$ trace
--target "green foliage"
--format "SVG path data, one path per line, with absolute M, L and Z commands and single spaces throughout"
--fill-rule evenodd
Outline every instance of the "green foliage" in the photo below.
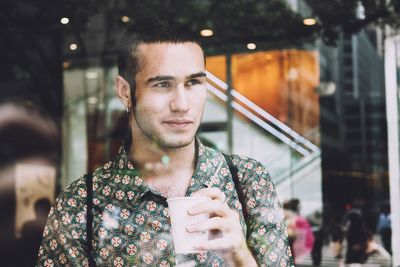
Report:
M 170 0 L 166 1 L 158 0 L 150 1 L 126 1 L 123 6 L 117 4 L 112 7 L 113 11 L 110 15 L 110 21 L 115 21 L 124 14 L 132 18 L 129 25 L 142 29 L 155 22 L 161 25 L 177 27 L 186 27 L 197 34 L 204 28 L 212 29 L 216 35 L 208 38 L 204 38 L 204 43 L 209 51 L 217 51 L 221 52 L 231 50 L 244 49 L 246 42 L 255 42 L 271 46 L 284 45 L 295 45 L 314 36 L 315 30 L 303 25 L 301 16 L 293 12 L 283 0 L 232 0 L 228 1 L 214 0 L 198 0 L 186 1 Z
M 394 11 L 393 6 L 394 0 L 388 3 L 386 0 L 304 0 L 313 10 L 320 24 L 322 37 L 326 43 L 334 44 L 338 37 L 340 32 L 344 32 L 346 34 L 351 34 L 356 33 L 367 26 L 373 23 L 391 23 L 397 15 Z M 364 16 L 359 15 L 360 11 Z

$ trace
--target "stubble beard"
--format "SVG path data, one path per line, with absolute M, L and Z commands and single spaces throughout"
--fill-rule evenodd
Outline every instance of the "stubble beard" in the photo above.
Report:
M 136 124 L 139 129 L 139 131 L 143 133 L 147 139 L 151 140 L 154 143 L 160 148 L 169 150 L 172 149 L 179 149 L 185 147 L 189 145 L 194 141 L 195 137 L 195 132 L 190 138 L 190 140 L 179 140 L 178 135 L 175 139 L 173 135 L 171 138 L 165 134 L 159 131 L 154 127 L 146 127 L 142 122 L 146 121 L 139 114 L 135 108 L 132 114 L 134 118 Z M 176 140 L 170 140 L 174 139 Z

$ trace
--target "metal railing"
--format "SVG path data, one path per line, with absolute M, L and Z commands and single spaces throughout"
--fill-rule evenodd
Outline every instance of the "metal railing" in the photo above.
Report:
M 254 103 L 234 89 L 231 90 L 233 98 L 232 105 L 234 109 L 257 125 L 265 130 L 299 153 L 303 156 L 307 156 L 321 153 L 319 147 L 314 144 L 288 126 L 283 123 L 266 111 Z M 206 73 L 209 81 L 207 85 L 208 90 L 222 101 L 226 102 L 228 98 L 226 94 L 227 84 L 208 71 Z

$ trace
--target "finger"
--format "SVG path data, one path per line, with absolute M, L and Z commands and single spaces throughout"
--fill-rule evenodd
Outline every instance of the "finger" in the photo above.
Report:
M 225 217 L 229 216 L 232 211 L 230 209 L 227 204 L 223 203 L 218 200 L 211 200 L 213 201 L 208 201 L 200 203 L 197 204 L 188 209 L 187 213 L 190 215 L 194 215 L 202 213 L 206 213 L 215 214 L 218 216 Z
M 219 239 L 207 240 L 209 241 L 199 242 L 196 246 L 195 244 L 195 249 L 200 250 L 212 250 L 216 251 L 221 250 L 229 250 L 233 248 L 233 245 L 231 240 L 223 238 L 217 238 Z
M 222 219 L 221 217 L 214 217 L 199 223 L 192 224 L 187 226 L 186 229 L 189 233 L 206 231 L 209 230 L 217 230 L 226 231 L 228 230 L 227 226 L 226 219 Z
M 218 188 L 216 187 L 207 187 L 209 188 L 205 188 L 201 189 L 193 194 L 192 196 L 196 196 L 197 197 L 201 196 L 205 197 L 209 197 L 214 200 L 214 199 L 218 199 L 219 201 L 224 202 L 226 198 L 225 194 Z

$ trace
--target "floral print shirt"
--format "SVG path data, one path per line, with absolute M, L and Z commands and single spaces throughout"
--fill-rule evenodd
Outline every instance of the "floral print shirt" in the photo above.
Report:
M 121 146 L 118 156 L 112 161 L 105 164 L 93 173 L 93 247 L 92 254 L 97 266 L 173 266 L 185 263 L 197 266 L 227 266 L 222 257 L 215 252 L 203 252 L 184 255 L 175 255 L 172 240 L 168 208 L 166 200 L 160 193 L 150 188 L 141 178 L 139 172 L 128 159 L 125 148 Z M 242 208 L 227 164 L 222 154 L 197 142 L 197 165 L 186 193 L 187 197 L 206 186 L 218 187 L 225 193 L 229 207 L 239 213 L 244 236 L 247 232 L 247 242 L 259 266 L 294 266 L 287 238 L 286 228 L 280 204 L 277 198 L 274 186 L 265 168 L 258 162 L 252 159 L 235 155 L 231 156 L 233 163 L 237 167 L 239 180 L 243 189 L 248 213 L 247 223 L 244 222 Z M 70 185 L 59 195 L 50 211 L 47 223 L 44 230 L 42 243 L 39 250 L 37 266 L 88 266 L 88 258 L 86 250 L 86 200 L 87 196 L 85 178 L 81 177 Z

